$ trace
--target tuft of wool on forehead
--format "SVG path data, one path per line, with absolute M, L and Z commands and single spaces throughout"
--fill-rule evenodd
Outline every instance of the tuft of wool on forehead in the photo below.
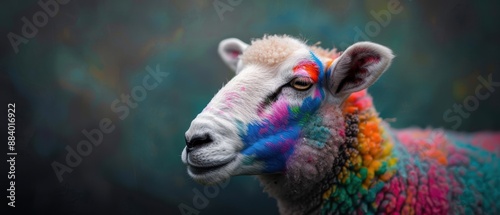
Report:
M 247 64 L 258 64 L 273 67 L 284 61 L 295 51 L 302 48 L 307 48 L 304 42 L 289 36 L 285 35 L 266 35 L 261 39 L 256 39 L 252 41 L 250 46 L 244 51 L 241 57 L 242 61 Z
M 305 42 L 287 35 L 266 35 L 260 39 L 254 39 L 251 44 L 243 53 L 241 57 L 242 61 L 247 64 L 257 64 L 272 67 L 276 66 L 284 61 L 295 51 L 302 48 L 310 49 L 312 51 L 317 55 L 321 57 L 333 60 L 340 56 L 341 53 L 336 51 L 336 49 L 328 50 L 330 49 L 325 49 L 319 46 L 318 47 L 319 43 L 308 47 Z

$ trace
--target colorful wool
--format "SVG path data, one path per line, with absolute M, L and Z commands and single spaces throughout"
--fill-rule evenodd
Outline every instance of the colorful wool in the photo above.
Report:
M 353 94 L 348 98 L 344 106 L 346 130 L 346 142 L 342 149 L 347 155 L 348 160 L 342 167 L 342 172 L 337 176 L 340 180 L 324 193 L 321 213 L 326 214 L 345 213 L 372 214 L 378 213 L 397 214 L 495 214 L 499 212 L 498 203 L 493 201 L 500 199 L 499 184 L 500 173 L 491 170 L 498 168 L 499 162 L 500 147 L 492 144 L 498 139 L 498 135 L 481 134 L 477 135 L 461 135 L 432 130 L 413 129 L 397 131 L 384 128 L 373 107 L 371 97 L 364 91 Z M 489 142 L 489 151 L 470 144 L 478 139 L 482 140 L 477 142 Z

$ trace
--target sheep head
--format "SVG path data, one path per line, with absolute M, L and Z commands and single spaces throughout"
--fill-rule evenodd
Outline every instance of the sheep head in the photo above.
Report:
M 188 174 L 199 183 L 216 183 L 235 175 L 290 174 L 312 177 L 333 165 L 338 149 L 343 140 L 345 127 L 341 110 L 342 103 L 351 93 L 362 90 L 373 84 L 389 66 L 393 57 L 391 50 L 383 46 L 368 42 L 360 42 L 351 46 L 341 54 L 320 49 L 307 46 L 303 41 L 287 36 L 267 36 L 252 42 L 251 46 L 235 38 L 223 40 L 219 46 L 219 53 L 223 61 L 237 74 L 215 96 L 201 113 L 194 119 L 185 135 L 186 145 L 182 153 L 182 160 L 188 167 Z

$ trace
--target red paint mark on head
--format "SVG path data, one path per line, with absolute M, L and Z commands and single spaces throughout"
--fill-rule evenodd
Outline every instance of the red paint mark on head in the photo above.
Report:
M 318 65 L 315 62 L 311 61 L 301 61 L 300 63 L 296 65 L 293 69 L 294 72 L 305 71 L 314 82 L 316 82 L 318 81 L 319 69 Z

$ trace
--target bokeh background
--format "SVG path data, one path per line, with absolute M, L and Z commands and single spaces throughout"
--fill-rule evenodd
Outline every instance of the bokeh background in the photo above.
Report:
M 85 1 L 71 0 L 60 8 L 27 44 L 20 44 L 16 54 L 7 36 L 11 32 L 21 36 L 24 16 L 31 20 L 41 8 L 35 0 L 7 0 L 2 2 L 0 17 L 0 62 L 1 110 L 6 112 L 8 102 L 16 102 L 16 148 L 19 154 L 16 164 L 16 210 L 6 210 L 7 198 L 2 198 L 3 210 L 9 213 L 26 212 L 37 214 L 180 214 L 179 205 L 184 204 L 193 208 L 201 214 L 277 214 L 276 202 L 265 194 L 254 177 L 246 176 L 236 177 L 200 210 L 193 205 L 194 188 L 203 192 L 204 187 L 193 182 L 187 175 L 179 156 L 184 145 L 184 133 L 191 121 L 204 107 L 223 84 L 234 76 L 219 58 L 216 50 L 219 41 L 229 37 L 236 37 L 248 42 L 265 34 L 287 34 L 308 40 L 310 44 L 320 41 L 324 47 L 341 47 L 366 39 L 391 47 L 397 56 L 392 66 L 370 90 L 382 118 L 395 118 L 394 127 L 439 127 L 460 131 L 499 130 L 500 87 L 485 100 L 457 127 L 443 119 L 444 112 L 473 94 L 480 83 L 476 77 L 492 74 L 493 80 L 500 81 L 498 54 L 500 36 L 498 2 L 470 1 L 461 0 L 433 1 L 399 0 L 402 9 L 385 24 L 367 31 L 366 26 L 378 20 L 371 13 L 387 10 L 389 0 L 365 1 L 334 0 L 324 1 L 292 1 L 208 0 L 147 1 L 129 0 Z M 86 139 L 81 130 L 95 130 L 103 118 L 110 118 L 116 127 L 112 133 L 104 135 L 103 142 L 69 174 L 63 174 L 64 182 L 59 182 L 51 166 L 54 161 L 64 163 L 67 145 L 75 149 L 78 142 Z M 146 65 L 170 74 L 154 89 L 147 92 L 147 97 L 122 120 L 110 108 L 113 101 L 142 83 L 142 78 L 147 74 Z M 7 195 L 7 162 L 1 162 L 1 195 Z M 6 114 L 1 114 L 2 137 L 6 136 Z M 367 38 L 358 38 L 356 29 L 372 34 Z M 219 13 L 214 5 L 228 9 Z

